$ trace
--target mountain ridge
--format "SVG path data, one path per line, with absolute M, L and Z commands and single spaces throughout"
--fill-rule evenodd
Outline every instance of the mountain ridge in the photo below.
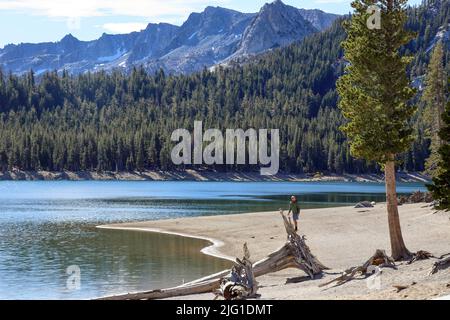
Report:
M 126 72 L 137 66 L 142 65 L 149 71 L 163 70 L 169 73 L 191 73 L 243 56 L 254 55 L 301 40 L 307 35 L 327 29 L 339 15 L 327 13 L 317 9 L 312 10 L 300 9 L 286 5 L 280 0 L 265 4 L 258 13 L 243 13 L 227 8 L 207 6 L 203 12 L 193 12 L 180 27 L 166 23 L 149 23 L 144 30 L 115 35 L 104 33 L 98 39 L 87 41 L 79 40 L 71 34 L 64 36 L 60 41 L 54 42 L 10 44 L 0 50 L 0 69 L 17 74 L 22 74 L 32 69 L 38 75 L 55 70 L 61 72 L 65 70 L 72 74 L 77 74 L 92 71 L 119 69 Z
M 345 17 L 323 32 L 310 35 L 302 41 L 258 56 L 251 61 L 215 71 L 176 76 L 160 72 L 151 75 L 141 68 L 134 68 L 129 74 L 99 72 L 70 77 L 52 72 L 46 73 L 37 82 L 31 72 L 22 76 L 4 74 L 0 69 L 0 164 L 0 170 L 8 172 L 45 170 L 55 172 L 66 170 L 73 172 L 103 171 L 122 172 L 153 170 L 170 171 L 180 169 L 170 161 L 173 145 L 170 136 L 175 128 L 185 128 L 191 131 L 194 120 L 203 119 L 208 128 L 280 128 L 280 171 L 298 174 L 323 172 L 356 174 L 379 172 L 380 168 L 374 163 L 352 158 L 345 135 L 339 129 L 345 122 L 337 106 L 338 96 L 335 84 L 346 65 L 341 44 L 347 36 L 341 22 Z M 448 1 L 431 0 L 422 6 L 409 8 L 406 28 L 418 36 L 401 50 L 401 55 L 409 55 L 413 57 L 408 73 L 411 79 L 423 79 L 427 72 L 431 50 L 440 39 L 445 41 L 445 68 L 450 75 L 450 5 Z M 429 142 L 423 117 L 418 113 L 411 125 L 417 136 L 409 151 L 399 157 L 401 170 L 412 172 L 423 171 L 425 162 L 429 155 Z M 215 171 L 250 172 L 254 166 L 213 167 Z M 420 81 L 419 90 L 413 103 L 422 109 Z

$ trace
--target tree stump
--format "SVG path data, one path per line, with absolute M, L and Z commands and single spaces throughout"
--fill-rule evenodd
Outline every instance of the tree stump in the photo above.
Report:
M 250 260 L 250 255 L 246 242 L 243 247 L 244 255 L 243 260 L 236 259 L 236 263 L 233 267 L 229 276 L 222 279 L 221 284 L 216 297 L 222 296 L 226 300 L 240 300 L 257 296 L 258 285 L 253 272 L 253 266 Z

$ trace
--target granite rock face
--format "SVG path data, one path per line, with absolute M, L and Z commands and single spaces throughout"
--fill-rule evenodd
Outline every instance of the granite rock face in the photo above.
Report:
M 66 70 L 72 74 L 103 70 L 110 71 L 117 69 L 127 72 L 135 66 L 142 65 L 149 71 L 162 69 L 170 73 L 190 73 L 244 56 L 259 54 L 276 47 L 285 46 L 310 34 L 326 29 L 339 16 L 316 10 L 297 9 L 278 0 L 265 6 L 257 13 L 244 13 L 219 7 L 207 7 L 202 13 L 192 13 L 184 24 L 177 26 L 164 23 L 148 25 L 145 30 L 119 35 L 103 34 L 99 39 L 88 41 L 81 41 L 70 34 L 57 42 L 37 43 L 38 44 L 22 43 L 17 45 L 11 44 L 0 50 L 0 68 L 7 72 L 22 74 L 32 69 L 36 75 L 55 70 Z

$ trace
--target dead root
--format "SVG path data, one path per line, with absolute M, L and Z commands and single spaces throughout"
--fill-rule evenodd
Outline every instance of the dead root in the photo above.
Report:
M 431 270 L 430 275 L 436 274 L 438 271 L 446 269 L 449 267 L 450 267 L 450 256 L 446 255 L 444 255 L 438 261 L 434 263 Z M 449 256 L 446 258 L 442 258 L 446 256 Z
M 411 259 L 409 260 L 407 264 L 411 264 L 417 261 L 426 260 L 430 259 L 431 258 L 436 258 L 434 255 L 429 252 L 422 250 L 420 250 L 412 255 Z
M 336 286 L 338 286 L 348 282 L 352 280 L 357 276 L 363 275 L 366 277 L 372 275 L 371 267 L 387 267 L 396 268 L 394 260 L 391 257 L 387 256 L 384 250 L 376 250 L 375 254 L 366 261 L 363 265 L 349 268 L 350 269 L 345 270 L 341 276 L 319 286 L 320 287 L 324 287 L 333 283 L 336 283 Z

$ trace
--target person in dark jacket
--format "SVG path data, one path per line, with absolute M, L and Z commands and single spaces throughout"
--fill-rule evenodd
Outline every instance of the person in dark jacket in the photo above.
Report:
M 292 196 L 289 208 L 289 215 L 292 211 L 292 216 L 294 223 L 295 227 L 295 231 L 299 230 L 298 229 L 298 223 L 300 211 L 300 209 L 299 205 L 295 196 Z

